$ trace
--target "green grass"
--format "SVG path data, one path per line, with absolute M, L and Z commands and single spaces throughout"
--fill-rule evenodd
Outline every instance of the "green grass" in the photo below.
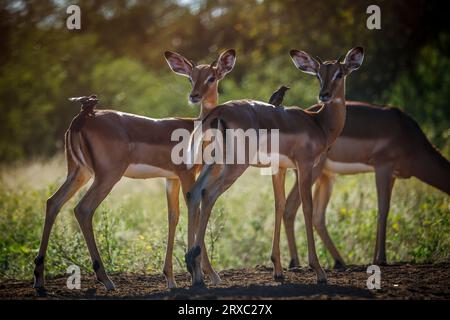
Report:
M 158 273 L 162 270 L 166 244 L 167 218 L 163 179 L 135 180 L 123 178 L 97 211 L 95 217 L 96 238 L 108 272 L 125 272 Z M 43 226 L 45 201 L 65 179 L 65 164 L 62 156 L 53 159 L 0 168 L 0 278 L 30 279 L 32 275 L 33 261 L 38 249 Z M 274 205 L 270 176 L 261 176 L 257 169 L 251 168 L 218 200 L 210 221 L 207 237 L 207 243 L 214 266 L 218 269 L 252 266 L 259 264 L 269 265 L 274 216 Z M 450 197 L 414 179 L 396 181 L 388 224 L 388 261 L 438 262 L 450 261 Z M 376 196 L 373 173 L 354 176 L 338 177 L 328 211 L 327 222 L 331 236 L 348 263 L 370 263 L 373 253 L 377 217 Z M 91 264 L 85 243 L 73 214 L 73 208 L 87 188 L 83 188 L 63 209 L 57 219 L 51 235 L 46 261 L 47 275 L 63 274 L 70 264 L 74 263 L 80 266 L 84 272 L 91 272 Z M 184 256 L 187 241 L 186 228 L 187 223 L 185 203 L 181 201 L 181 214 L 176 236 L 174 266 L 177 271 L 185 271 Z M 297 241 L 301 263 L 306 265 L 307 255 L 303 216 L 299 211 L 296 227 Z M 319 257 L 324 266 L 331 266 L 333 261 L 316 236 Z M 284 266 L 288 265 L 289 257 L 287 245 L 283 230 L 282 237 L 282 257 Z M 292 186 L 294 174 L 290 172 L 287 183 L 288 189 Z

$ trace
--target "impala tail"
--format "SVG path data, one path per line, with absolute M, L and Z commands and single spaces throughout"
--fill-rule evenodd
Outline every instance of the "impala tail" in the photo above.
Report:
M 72 121 L 65 135 L 66 152 L 66 156 L 70 161 L 69 157 L 79 166 L 86 167 L 89 171 L 93 172 L 93 164 L 89 142 L 83 137 L 83 128 L 88 118 L 93 116 L 95 106 L 99 99 L 94 95 L 87 97 L 68 98 L 71 102 L 81 102 L 81 108 L 80 112 Z
M 187 167 L 189 170 L 195 166 L 201 159 L 201 151 L 200 149 L 202 145 L 203 139 L 203 132 L 202 128 L 203 126 L 203 122 L 202 122 L 194 128 L 194 129 L 190 136 L 189 143 L 187 151 Z

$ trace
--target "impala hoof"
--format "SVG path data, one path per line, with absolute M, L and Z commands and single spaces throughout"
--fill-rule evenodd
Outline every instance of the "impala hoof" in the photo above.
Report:
M 167 281 L 167 285 L 168 289 L 173 289 L 177 288 L 177 285 L 175 281 L 174 280 L 172 281 Z
M 327 285 L 327 279 L 325 278 L 321 279 L 318 279 L 317 282 L 318 285 Z
M 215 272 L 209 275 L 210 279 L 212 285 L 215 286 L 219 285 L 221 283 L 221 279 L 219 275 Z
M 192 284 L 192 288 L 197 289 L 207 288 L 206 287 L 206 286 L 203 280 L 199 280 L 197 281 Z
M 47 296 L 47 292 L 45 288 L 43 287 L 35 287 L 36 295 L 39 297 L 45 297 Z
M 345 263 L 344 263 L 340 261 L 336 260 L 333 268 L 335 270 L 344 270 L 346 267 Z
M 105 280 L 97 280 L 101 283 L 102 283 L 107 291 L 112 291 L 116 290 L 116 287 L 113 282 L 109 279 Z
M 284 275 L 282 274 L 274 274 L 274 279 L 276 282 L 280 282 L 284 281 Z
M 289 264 L 289 269 L 295 269 L 299 267 L 300 265 L 298 259 L 291 259 L 290 263 Z
M 35 259 L 35 263 L 36 265 L 33 272 L 34 276 L 34 282 L 33 287 L 37 289 L 45 287 L 44 286 L 45 280 L 44 275 L 43 260 L 43 258 L 39 258 L 39 257 Z
M 37 290 L 40 289 L 44 289 L 44 282 L 39 280 L 35 280 L 34 285 L 33 283 L 33 288 Z
M 109 291 L 115 291 L 116 289 L 115 285 L 113 285 L 115 284 L 111 282 L 111 283 L 105 285 L 106 290 Z

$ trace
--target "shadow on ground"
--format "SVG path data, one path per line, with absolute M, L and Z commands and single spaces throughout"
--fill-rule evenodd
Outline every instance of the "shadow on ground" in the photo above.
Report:
M 351 266 L 342 271 L 326 270 L 328 277 L 328 285 L 317 285 L 315 274 L 308 268 L 300 268 L 294 271 L 286 271 L 284 282 L 275 282 L 272 277 L 272 268 L 258 266 L 254 268 L 225 270 L 219 273 L 222 279 L 221 285 L 214 287 L 200 287 L 190 288 L 190 276 L 185 273 L 176 275 L 177 289 L 168 290 L 163 276 L 156 274 L 138 274 L 120 273 L 111 275 L 112 280 L 116 283 L 117 290 L 108 292 L 90 275 L 83 276 L 81 290 L 69 290 L 66 285 L 67 276 L 61 276 L 48 279 L 46 283 L 46 290 L 38 293 L 32 288 L 32 281 L 6 280 L 0 280 L 0 299 L 450 299 L 450 264 L 446 263 L 436 264 L 412 264 L 404 263 L 381 267 L 381 290 L 367 290 L 367 266 Z

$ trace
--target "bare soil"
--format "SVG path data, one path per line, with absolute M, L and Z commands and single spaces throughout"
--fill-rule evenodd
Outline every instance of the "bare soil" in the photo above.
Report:
M 201 288 L 190 288 L 190 278 L 188 274 L 178 274 L 176 278 L 178 285 L 178 289 L 168 290 L 163 275 L 118 273 L 110 276 L 118 288 L 111 292 L 106 292 L 101 284 L 95 281 L 93 276 L 83 276 L 80 290 L 69 290 L 66 286 L 67 276 L 63 276 L 47 279 L 46 284 L 46 290 L 38 292 L 32 288 L 32 281 L 0 280 L 0 299 L 450 299 L 450 263 L 436 264 L 411 264 L 404 263 L 381 267 L 381 290 L 368 290 L 366 284 L 369 274 L 366 273 L 367 266 L 350 266 L 341 271 L 327 270 L 328 280 L 328 285 L 316 285 L 315 276 L 310 268 L 301 268 L 285 272 L 285 279 L 281 282 L 274 281 L 271 268 L 260 266 L 254 268 L 225 270 L 219 273 L 223 281 L 219 286 L 211 287 Z

